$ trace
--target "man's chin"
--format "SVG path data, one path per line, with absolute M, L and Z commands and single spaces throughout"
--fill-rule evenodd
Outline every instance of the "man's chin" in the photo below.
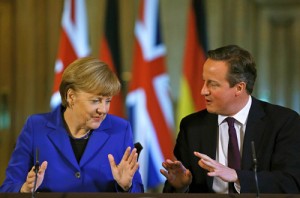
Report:
M 218 113 L 214 108 L 206 107 L 207 111 L 212 114 L 218 114 Z

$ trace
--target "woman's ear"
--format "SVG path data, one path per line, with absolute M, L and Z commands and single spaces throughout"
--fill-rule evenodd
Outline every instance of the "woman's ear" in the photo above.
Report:
M 70 88 L 70 90 L 69 88 L 66 95 L 66 99 L 68 106 L 72 108 L 72 107 L 74 104 L 75 95 L 75 91 L 74 90 Z

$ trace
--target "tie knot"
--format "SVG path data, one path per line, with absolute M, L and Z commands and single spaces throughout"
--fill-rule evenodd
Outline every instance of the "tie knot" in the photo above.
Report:
M 230 127 L 233 126 L 234 126 L 235 119 L 232 117 L 228 117 L 225 119 Z

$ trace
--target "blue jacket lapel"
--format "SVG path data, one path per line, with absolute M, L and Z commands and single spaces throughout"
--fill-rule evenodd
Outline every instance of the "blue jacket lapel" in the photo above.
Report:
M 91 159 L 98 153 L 110 136 L 109 131 L 108 131 L 111 127 L 111 121 L 109 115 L 104 119 L 99 128 L 93 131 L 79 164 L 78 163 L 75 156 L 70 142 L 69 137 L 65 128 L 62 117 L 62 110 L 60 106 L 52 113 L 48 123 L 47 122 L 47 127 L 50 129 L 48 135 L 49 140 L 51 141 L 57 150 L 61 155 L 64 158 L 69 162 L 71 166 L 75 167 L 77 170 L 81 167 Z
M 82 157 L 80 161 L 80 166 L 82 166 L 94 157 L 101 149 L 105 144 L 107 140 L 108 140 L 110 136 L 109 132 L 109 128 L 111 128 L 111 124 L 109 116 L 107 116 L 98 129 L 94 130 L 91 135 L 85 150 Z
M 47 126 L 49 129 L 48 137 L 57 150 L 58 153 L 70 163 L 70 166 L 74 166 L 77 170 L 79 167 L 72 148 L 67 131 L 66 131 L 62 117 L 62 107 L 60 106 L 54 110 L 50 116 L 49 123 L 48 121 Z

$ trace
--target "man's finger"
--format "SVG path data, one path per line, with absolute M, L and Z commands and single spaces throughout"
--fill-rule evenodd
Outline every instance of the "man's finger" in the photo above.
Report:
M 205 160 L 212 159 L 210 157 L 202 153 L 196 152 L 195 150 L 194 154 L 195 156 L 202 159 L 207 159 Z
M 168 179 L 168 172 L 162 169 L 160 169 L 160 173 L 167 179 Z

